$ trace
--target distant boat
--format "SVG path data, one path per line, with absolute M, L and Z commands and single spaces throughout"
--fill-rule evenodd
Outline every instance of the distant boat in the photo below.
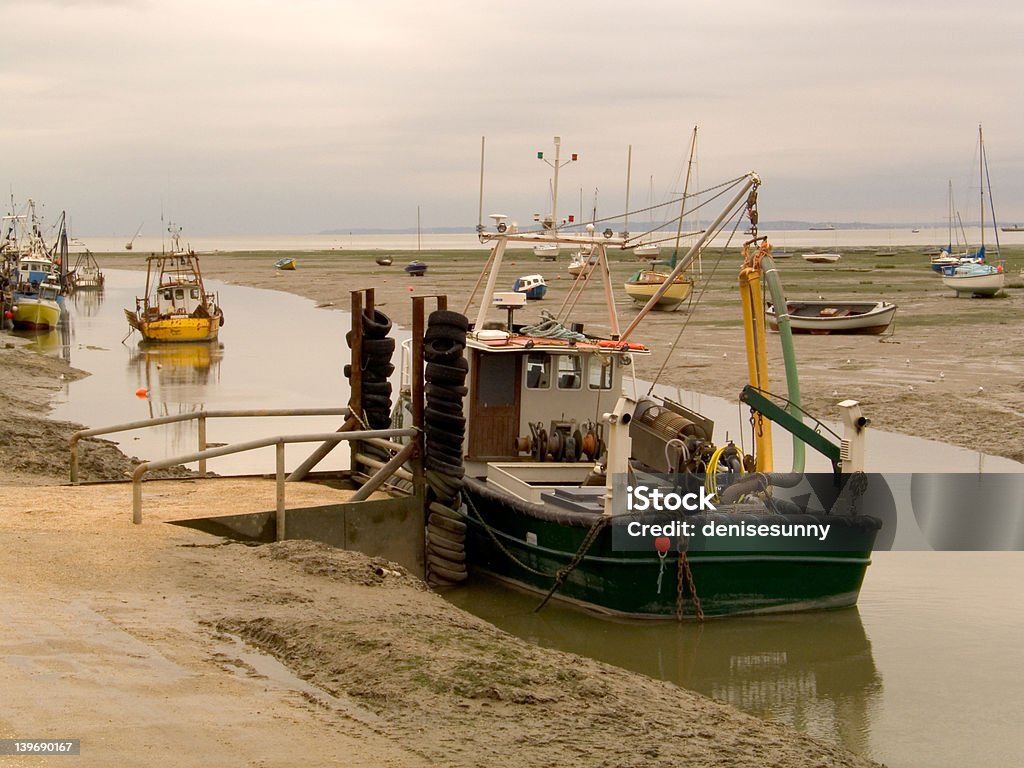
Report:
M 408 264 L 404 269 L 410 276 L 417 276 L 415 277 L 423 276 L 427 270 L 427 264 L 418 260 L 414 260 Z
M 533 274 L 520 277 L 516 279 L 513 285 L 513 291 L 525 293 L 527 300 L 538 300 L 543 299 L 547 291 L 547 286 L 545 280 L 541 274 Z
M 830 224 L 822 226 L 813 226 L 809 227 L 809 231 L 834 231 L 835 227 Z
M 384 266 L 390 266 L 393 262 L 393 258 L 389 255 L 385 255 L 376 257 L 375 261 L 377 265 Z
M 816 252 L 803 254 L 803 258 L 807 261 L 813 263 L 818 263 L 831 264 L 835 263 L 841 259 L 841 254 L 832 252 Z
M 557 261 L 560 251 L 558 244 L 543 244 L 534 247 L 533 251 L 536 257 L 543 261 Z
M 144 222 L 139 224 L 139 226 L 135 233 L 132 237 L 125 245 L 125 250 L 131 251 L 133 249 L 133 245 L 134 241 L 138 236 L 141 231 Z
M 972 263 L 961 258 L 959 265 L 942 268 L 943 284 L 953 289 L 957 295 L 966 294 L 974 296 L 989 297 L 995 296 L 1005 285 L 1005 276 L 1003 267 L 984 263 L 985 255 L 985 227 L 986 189 L 988 193 L 988 204 L 992 212 L 992 228 L 996 231 L 996 223 L 991 198 L 991 189 L 983 138 L 982 127 L 979 123 L 978 136 L 979 150 L 980 222 L 980 246 L 975 256 L 978 260 Z M 996 232 L 996 244 L 998 250 L 998 232 Z
M 1017 225 L 1001 227 L 1001 230 L 1005 232 L 1024 232 L 1024 225 L 1017 224 Z
M 274 265 L 277 270 L 295 270 L 297 266 L 297 260 L 293 257 L 287 257 L 277 260 Z
M 592 248 L 585 246 L 581 246 L 579 250 L 573 255 L 567 268 L 568 273 L 575 277 L 579 277 L 585 274 L 590 267 L 598 263 L 598 257 Z
M 875 255 L 878 257 L 893 257 L 897 255 L 895 250 L 887 249 L 885 250 L 877 251 Z
M 71 290 L 103 289 L 105 278 L 92 252 L 87 249 L 79 254 L 69 274 L 69 283 Z
M 815 300 L 817 301 L 787 301 L 787 312 L 789 316 L 791 329 L 794 333 L 827 334 L 881 334 L 889 327 L 897 309 L 896 305 L 886 301 L 864 301 L 856 302 Z M 778 319 L 773 305 L 769 304 L 766 311 L 769 327 L 778 332 Z

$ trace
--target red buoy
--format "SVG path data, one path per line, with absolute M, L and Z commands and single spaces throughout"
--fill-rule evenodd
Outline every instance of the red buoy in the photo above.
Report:
M 669 550 L 671 545 L 671 541 L 669 537 L 662 536 L 655 539 L 655 547 L 660 555 L 666 555 Z

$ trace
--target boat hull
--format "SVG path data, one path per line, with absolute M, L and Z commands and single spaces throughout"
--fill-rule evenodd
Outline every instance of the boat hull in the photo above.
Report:
M 692 282 L 674 282 L 657 303 L 654 308 L 661 310 L 674 310 L 689 297 L 692 287 Z M 645 305 L 661 286 L 662 282 L 627 282 L 624 286 L 625 291 L 635 303 Z
M 1004 286 L 1005 280 L 1003 272 L 989 274 L 965 276 L 947 275 L 942 276 L 943 284 L 952 289 L 958 294 L 964 294 L 988 297 L 995 296 Z
M 34 330 L 46 330 L 57 327 L 61 316 L 61 308 L 57 300 L 45 299 L 35 297 L 16 295 L 12 308 L 12 321 L 15 329 Z
M 285 270 L 292 271 L 296 269 L 297 263 L 295 258 L 286 258 L 280 260 L 275 263 L 275 268 L 279 270 Z
M 862 303 L 822 302 L 788 302 L 787 307 L 791 328 L 794 333 L 825 334 L 854 334 L 875 335 L 883 333 L 890 327 L 898 306 L 887 302 Z M 778 331 L 778 319 L 773 307 L 769 306 L 766 313 L 769 327 L 774 331 Z
M 140 320 L 135 313 L 125 309 L 126 317 L 130 325 L 140 332 L 146 342 L 167 343 L 207 341 L 217 340 L 222 319 L 219 314 L 213 317 L 167 317 L 150 320 Z
M 828 516 L 834 535 L 840 537 L 842 551 L 724 551 L 728 541 L 715 540 L 716 551 L 700 551 L 704 544 L 700 536 L 692 538 L 687 559 L 703 615 L 710 616 L 798 612 L 855 606 L 878 531 L 878 521 L 870 517 Z M 467 519 L 466 550 L 469 567 L 539 594 L 547 594 L 554 582 L 554 574 L 570 565 L 591 529 L 528 515 L 513 501 L 503 502 L 492 492 L 481 491 L 480 482 L 470 482 L 465 489 L 471 511 Z M 595 612 L 633 618 L 669 618 L 677 616 L 678 554 L 671 550 L 663 562 L 655 552 L 631 552 L 612 549 L 613 531 L 607 526 L 595 539 L 578 565 L 571 569 L 554 597 Z M 687 578 L 682 581 L 683 614 L 695 618 L 696 604 Z M 778 523 L 780 517 L 774 515 L 764 517 Z M 807 522 L 808 516 L 800 515 L 799 522 Z
M 841 254 L 831 253 L 809 253 L 802 256 L 808 262 L 822 264 L 832 264 L 838 262 L 841 258 Z

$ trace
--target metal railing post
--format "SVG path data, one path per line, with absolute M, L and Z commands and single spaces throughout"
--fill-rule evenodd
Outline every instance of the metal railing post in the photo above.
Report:
M 198 451 L 201 452 L 207 448 L 207 435 L 206 431 L 207 425 L 207 421 L 205 412 L 201 412 L 198 417 Z M 200 477 L 206 477 L 207 472 L 206 459 L 202 457 L 198 463 L 198 470 Z
M 285 484 L 285 443 L 282 439 L 276 443 L 276 541 L 283 541 L 286 537 Z

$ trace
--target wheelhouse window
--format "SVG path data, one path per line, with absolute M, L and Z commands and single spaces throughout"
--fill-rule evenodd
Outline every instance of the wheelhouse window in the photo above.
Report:
M 582 359 L 577 355 L 560 355 L 558 358 L 558 374 L 557 378 L 558 384 L 558 389 L 565 390 L 576 390 L 582 387 L 583 372 L 582 371 Z
M 546 389 L 550 388 L 551 375 L 551 359 L 549 355 L 545 353 L 532 352 L 527 355 L 525 375 L 526 377 L 526 387 L 529 389 Z
M 588 362 L 589 372 L 588 385 L 591 390 L 608 390 L 612 388 L 612 384 L 613 368 L 614 362 L 611 356 L 592 355 Z

